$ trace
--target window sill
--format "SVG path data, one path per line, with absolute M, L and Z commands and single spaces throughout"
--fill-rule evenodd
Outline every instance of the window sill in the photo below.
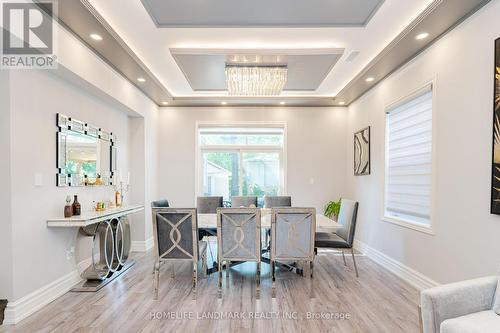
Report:
M 410 229 L 414 230 L 431 235 L 435 235 L 434 229 L 430 226 L 426 226 L 405 220 L 392 217 L 384 216 L 380 219 L 384 222 L 390 223 L 393 224 Z

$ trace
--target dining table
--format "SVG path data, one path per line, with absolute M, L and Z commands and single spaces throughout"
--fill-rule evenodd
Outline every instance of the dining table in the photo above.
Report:
M 341 225 L 335 221 L 329 218 L 322 214 L 316 214 L 316 232 L 330 232 L 334 233 Z M 217 214 L 197 214 L 198 222 L 198 229 L 217 229 Z M 271 229 L 271 208 L 261 208 L 261 229 Z

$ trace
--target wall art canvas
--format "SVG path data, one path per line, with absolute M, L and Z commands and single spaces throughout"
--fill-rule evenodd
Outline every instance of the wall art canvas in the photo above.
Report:
M 491 214 L 500 214 L 500 37 L 495 42 L 495 57 L 494 80 L 494 99 L 493 103 L 494 107 L 493 126 L 493 139 L 492 174 L 491 204 Z
M 354 175 L 370 175 L 370 127 L 367 127 L 359 131 L 354 134 Z

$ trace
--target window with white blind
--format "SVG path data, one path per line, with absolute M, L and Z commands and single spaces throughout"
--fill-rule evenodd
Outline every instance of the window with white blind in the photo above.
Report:
M 433 138 L 432 125 L 433 110 L 432 96 L 433 98 L 432 87 L 429 86 L 398 105 L 388 109 L 386 113 L 386 164 L 385 217 L 390 221 L 430 229 L 431 225 L 432 168 L 432 142 Z

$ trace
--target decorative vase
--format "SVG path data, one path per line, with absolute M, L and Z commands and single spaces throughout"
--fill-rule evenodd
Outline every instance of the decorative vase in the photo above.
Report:
M 77 195 L 74 195 L 74 201 L 72 205 L 72 212 L 74 216 L 78 216 L 81 215 L 81 206 L 79 202 L 78 203 Z
M 71 202 L 71 196 L 67 196 L 66 200 L 66 204 L 64 208 L 64 216 L 65 218 L 69 218 L 73 216 L 73 208 Z
M 122 198 L 122 197 L 119 191 L 116 191 L 115 194 L 115 203 L 116 207 L 120 207 L 122 204 L 121 200 Z

